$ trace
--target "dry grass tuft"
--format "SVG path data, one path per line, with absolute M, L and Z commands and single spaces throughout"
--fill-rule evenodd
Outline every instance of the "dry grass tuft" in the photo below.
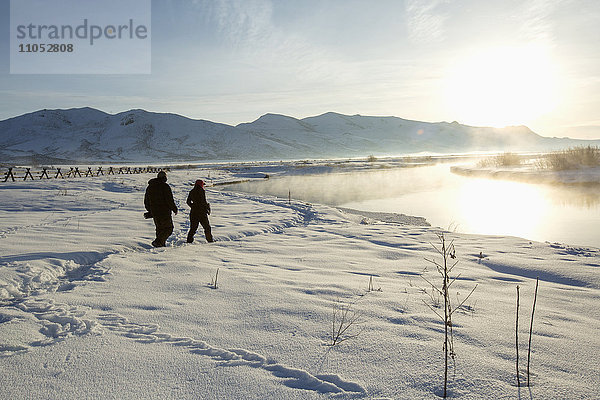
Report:
M 600 148 L 596 146 L 582 146 L 566 149 L 568 150 L 559 151 L 547 154 L 538 160 L 536 164 L 539 169 L 557 171 L 569 170 L 600 166 Z

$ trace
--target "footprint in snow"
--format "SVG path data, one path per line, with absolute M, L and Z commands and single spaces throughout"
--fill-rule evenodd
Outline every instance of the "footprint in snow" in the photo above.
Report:
M 143 343 L 164 343 L 188 348 L 191 353 L 209 357 L 224 366 L 245 366 L 262 369 L 277 377 L 284 379 L 283 384 L 292 388 L 316 391 L 320 393 L 342 393 L 347 392 L 357 394 L 363 394 L 367 391 L 359 384 L 344 380 L 337 375 L 320 374 L 315 376 L 304 370 L 289 367 L 268 359 L 261 355 L 244 349 L 223 349 L 212 346 L 206 342 L 186 337 L 179 337 L 168 334 L 159 333 L 159 325 L 151 324 L 138 324 L 130 322 L 126 318 L 116 314 L 103 314 L 99 318 L 103 327 Z

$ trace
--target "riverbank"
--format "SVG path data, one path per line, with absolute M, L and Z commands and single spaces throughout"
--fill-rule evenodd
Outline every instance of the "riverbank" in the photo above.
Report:
M 530 164 L 510 167 L 480 167 L 475 165 L 459 166 L 451 166 L 451 172 L 465 176 L 510 180 L 531 183 L 539 183 L 569 185 L 581 186 L 600 185 L 600 167 L 592 167 L 573 170 L 556 171 L 546 170 L 541 170 Z

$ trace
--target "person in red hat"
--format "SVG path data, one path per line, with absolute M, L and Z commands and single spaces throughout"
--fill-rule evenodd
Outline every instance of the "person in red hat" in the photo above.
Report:
M 213 239 L 210 224 L 208 218 L 211 212 L 210 205 L 206 200 L 205 189 L 204 191 L 205 182 L 200 179 L 195 182 L 194 188 L 190 192 L 187 198 L 187 204 L 191 207 L 190 216 L 190 229 L 188 233 L 187 240 L 188 244 L 194 242 L 194 236 L 198 228 L 199 224 L 201 224 L 204 230 L 205 237 L 208 242 L 213 242 Z

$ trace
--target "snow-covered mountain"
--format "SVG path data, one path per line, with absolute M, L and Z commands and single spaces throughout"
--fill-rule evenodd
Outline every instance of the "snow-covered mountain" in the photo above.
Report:
M 142 110 L 133 110 L 113 115 L 89 108 L 65 110 L 42 110 L 0 122 L 0 133 L 3 138 L 0 150 L 3 159 L 36 158 L 43 160 L 104 161 L 102 160 L 136 161 L 232 158 L 237 157 L 234 148 L 246 140 L 238 130 L 231 126 L 200 120 L 192 120 L 178 115 L 150 113 Z
M 538 151 L 584 144 L 598 145 L 600 141 L 547 138 L 539 136 L 526 127 L 488 128 L 466 126 L 455 122 L 428 123 L 392 117 L 350 116 L 330 112 L 318 116 L 301 119 L 275 114 L 266 114 L 255 121 L 234 126 L 202 120 L 195 120 L 174 114 L 148 112 L 143 110 L 132 110 L 112 115 L 90 107 L 64 110 L 43 110 L 0 121 L 0 159 L 5 162 L 87 162 L 110 161 L 133 162 L 171 161 L 284 159 L 395 155 L 419 152 L 450 152 L 524 150 Z

